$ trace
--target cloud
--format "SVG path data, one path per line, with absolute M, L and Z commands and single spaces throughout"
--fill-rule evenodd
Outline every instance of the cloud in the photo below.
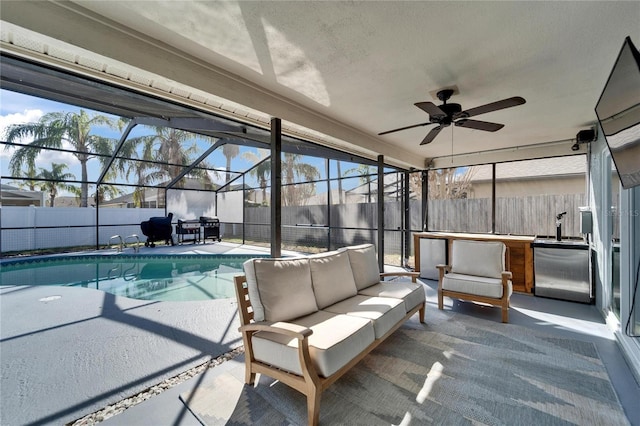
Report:
M 2 116 L 0 116 L 0 136 L 4 142 L 6 133 L 8 127 L 14 124 L 24 124 L 37 121 L 44 113 L 38 109 L 27 109 L 20 113 L 13 113 Z M 0 150 L 0 160 L 4 162 L 6 158 L 7 163 L 15 150 L 14 147 L 5 146 L 4 149 Z M 28 137 L 27 139 L 16 141 L 23 143 L 29 142 Z
M 10 125 L 17 124 L 21 124 L 32 123 L 38 121 L 44 114 L 42 110 L 38 109 L 26 109 L 21 113 L 13 113 L 2 116 L 0 116 L 0 133 L 4 139 L 6 130 Z
M 20 113 L 12 113 L 0 117 L 0 136 L 4 142 L 6 133 L 9 126 L 16 124 L 23 124 L 37 122 L 45 113 L 39 109 L 26 109 Z M 79 162 L 72 154 L 65 152 L 43 150 L 36 159 L 36 168 L 41 167 L 47 169 L 51 169 L 51 163 L 58 163 L 67 164 L 70 168 Z M 4 145 L 0 151 L 0 161 L 3 165 L 2 170 L 3 174 L 8 173 L 4 168 L 8 165 L 11 158 L 17 148 L 12 146 Z M 14 142 L 23 143 L 31 143 L 31 137 L 26 137 Z M 62 148 L 67 149 L 74 149 L 69 143 L 63 142 Z

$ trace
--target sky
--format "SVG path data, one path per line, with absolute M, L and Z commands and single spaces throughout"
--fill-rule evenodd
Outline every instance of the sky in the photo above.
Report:
M 61 103 L 6 90 L 0 88 L 0 139 L 4 141 L 6 129 L 11 125 L 37 122 L 43 115 L 52 112 L 79 112 L 80 108 L 72 105 Z M 36 169 L 42 168 L 50 170 L 52 163 L 61 163 L 69 166 L 65 171 L 72 174 L 80 181 L 81 177 L 80 162 L 70 153 L 51 151 L 42 151 L 36 160 Z M 226 161 L 221 149 L 218 149 L 207 158 L 207 162 L 222 172 L 217 175 L 211 174 L 212 179 L 217 183 L 224 182 Z M 15 148 L 3 144 L 0 148 L 0 170 L 3 177 L 10 176 L 9 163 Z M 231 170 L 245 171 L 253 164 L 240 155 L 232 160 Z M 89 181 L 95 181 L 99 177 L 101 168 L 97 160 L 93 159 L 88 162 Z M 320 179 L 326 179 L 326 173 L 324 159 L 307 157 L 306 161 L 315 166 L 320 173 Z M 120 139 L 121 132 L 105 127 L 95 128 L 95 133 L 102 136 Z M 343 162 L 341 169 L 343 176 L 347 170 L 352 175 L 358 165 Z M 337 174 L 336 161 L 330 161 L 330 173 L 334 178 Z M 358 185 L 361 180 L 354 178 L 342 186 L 352 187 Z M 198 141 L 199 152 L 203 151 L 209 146 L 207 142 Z M 240 152 L 249 151 L 258 154 L 257 149 L 242 146 Z M 138 127 L 134 132 L 140 135 L 150 130 Z M 247 176 L 247 184 L 253 186 L 258 184 Z M 11 179 L 3 178 L 2 183 L 12 185 Z M 86 112 L 110 116 L 110 115 L 85 109 Z M 318 185 L 318 193 L 323 192 L 325 185 Z M 23 143 L 28 143 L 32 140 L 24 140 Z

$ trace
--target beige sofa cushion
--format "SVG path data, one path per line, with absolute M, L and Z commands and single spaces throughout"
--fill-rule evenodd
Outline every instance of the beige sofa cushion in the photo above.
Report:
M 442 284 L 442 288 L 446 290 L 498 299 L 502 297 L 503 293 L 503 287 L 500 279 L 477 276 L 472 276 L 454 273 L 449 273 L 444 276 Z M 512 282 L 508 280 L 508 298 L 512 293 Z
M 336 314 L 325 311 L 319 311 L 310 315 L 295 320 L 295 324 L 309 328 L 314 332 L 309 337 L 309 351 L 315 368 L 320 376 L 327 377 L 333 374 L 367 348 L 374 340 L 374 330 L 372 322 L 368 319 L 355 316 Z M 298 355 L 298 340 L 279 334 L 268 332 L 258 332 L 253 335 L 252 342 L 255 359 L 293 373 L 302 375 Z
M 357 295 L 327 307 L 323 310 L 330 312 L 365 318 L 371 320 L 373 323 L 376 339 L 383 337 L 392 327 L 400 322 L 404 317 L 406 313 L 403 300 L 399 299 L 380 297 L 374 297 L 361 295 Z
M 501 272 L 505 270 L 504 262 L 506 247 L 503 242 L 493 242 L 461 240 L 452 240 L 451 267 L 451 272 L 455 273 L 487 277 L 492 278 L 501 278 Z
M 308 315 L 318 310 L 312 286 L 309 260 L 305 258 L 287 258 L 283 259 L 261 258 L 248 260 L 244 265 L 250 299 L 254 312 L 254 320 L 259 321 L 287 321 L 301 316 Z
M 318 308 L 322 309 L 335 303 L 353 296 L 357 294 L 357 290 L 349 261 L 348 253 L 335 251 L 309 256 L 310 268 L 313 288 Z
M 379 269 L 374 244 L 364 244 L 357 246 L 352 246 L 344 248 L 348 253 L 352 271 L 357 289 L 361 290 L 380 282 Z
M 406 282 L 397 282 L 382 282 L 359 291 L 358 294 L 369 296 L 391 297 L 392 298 L 403 299 L 405 306 L 405 313 L 407 313 L 414 308 L 426 300 L 425 288 L 421 284 Z

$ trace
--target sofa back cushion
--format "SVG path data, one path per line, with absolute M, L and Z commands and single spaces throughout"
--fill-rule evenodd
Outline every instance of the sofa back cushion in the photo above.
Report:
M 253 308 L 255 321 L 287 321 L 316 312 L 318 310 L 312 286 L 309 260 L 305 258 L 288 258 L 282 259 L 262 258 L 249 260 L 244 263 L 245 276 L 246 275 L 250 301 Z
M 372 244 L 364 244 L 362 245 L 346 247 L 345 249 L 348 253 L 352 271 L 356 286 L 358 291 L 376 284 L 380 282 L 379 268 L 376 255 L 375 246 Z
M 322 309 L 357 294 L 357 290 L 350 263 L 348 253 L 344 251 L 340 252 L 335 251 L 309 256 L 312 283 L 318 308 Z
M 459 274 L 479 276 L 494 278 L 501 278 L 501 272 L 505 270 L 505 257 L 506 247 L 504 243 L 491 241 L 487 242 L 483 241 L 452 240 L 451 263 L 451 272 Z

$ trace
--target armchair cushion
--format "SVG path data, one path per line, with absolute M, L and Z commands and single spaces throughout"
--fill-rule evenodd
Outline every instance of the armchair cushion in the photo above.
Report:
M 309 260 L 305 258 L 287 258 L 285 259 L 252 259 L 244 263 L 249 295 L 254 311 L 254 320 L 259 321 L 286 321 L 316 312 L 318 308 L 312 286 Z
M 380 282 L 379 269 L 374 244 L 363 244 L 363 245 L 347 247 L 346 250 L 348 254 L 357 289 L 360 290 L 376 284 Z
M 357 290 L 349 260 L 348 253 L 334 251 L 315 255 L 309 256 L 310 268 L 313 287 L 317 304 L 319 309 L 323 309 L 328 306 L 340 301 L 356 295 Z
M 497 299 L 502 298 L 503 294 L 502 278 L 491 278 L 479 276 L 472 276 L 455 273 L 452 272 L 444 276 L 442 283 L 442 289 L 452 291 Z M 509 279 L 508 284 L 508 298 L 512 293 L 512 283 Z
M 452 257 L 451 272 L 455 273 L 493 278 L 501 278 L 501 274 L 505 269 L 504 263 L 506 247 L 503 242 L 494 242 L 459 240 L 452 240 Z

